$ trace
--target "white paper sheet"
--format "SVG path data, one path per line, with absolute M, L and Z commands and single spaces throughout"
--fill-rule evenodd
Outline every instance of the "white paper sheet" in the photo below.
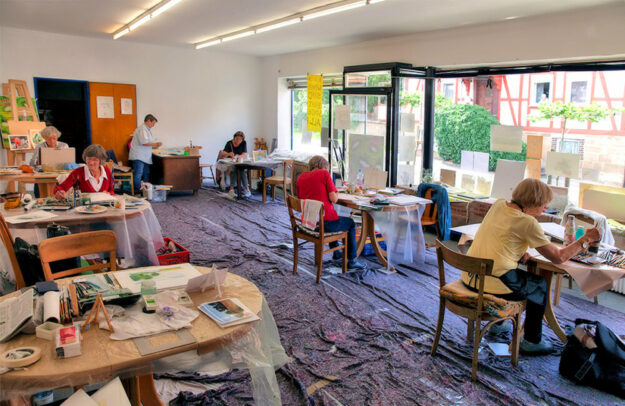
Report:
M 55 217 L 57 217 L 57 215 L 53 213 L 42 210 L 35 210 L 37 211 L 32 211 L 28 213 L 10 217 L 5 218 L 6 222 L 12 224 L 16 224 L 32 222 L 43 220 Z
M 131 98 L 121 98 L 120 102 L 121 104 L 121 114 L 126 115 L 132 115 L 133 111 L 133 102 Z
M 415 114 L 413 113 L 402 112 L 401 114 L 400 112 L 400 130 L 401 132 L 405 132 L 414 133 L 415 131 Z
M 461 189 L 466 191 L 473 192 L 475 188 L 475 176 L 474 176 L 470 174 L 463 174 L 461 180 Z
M 473 154 L 474 154 L 473 159 L 473 168 L 475 171 L 488 173 L 489 167 L 489 153 L 475 151 Z
M 310 144 L 312 139 L 312 132 L 308 131 L 307 128 L 307 121 L 305 118 L 302 122 L 302 129 L 301 144 Z
M 492 125 L 491 126 L 490 132 L 491 138 L 491 144 L 490 149 L 494 151 L 499 151 L 520 153 L 522 150 L 522 126 Z
M 72 396 L 65 400 L 60 406 L 98 406 L 98 403 L 89 396 L 83 389 L 79 389 L 79 390 L 75 392 Z
M 117 377 L 95 392 L 91 397 L 99 406 L 131 406 L 131 404 L 124 389 L 119 377 Z
M 211 288 L 220 288 L 223 284 L 226 278 L 228 272 L 228 268 L 218 269 L 213 265 L 211 272 L 189 279 L 186 288 L 186 292 L 203 292 Z
M 474 152 L 472 151 L 461 151 L 461 169 L 466 170 L 471 170 L 471 172 L 474 168 Z
M 561 176 L 570 178 L 579 179 L 580 154 L 563 153 L 552 151 L 547 152 L 546 169 L 546 175 Z
M 340 130 L 351 130 L 351 116 L 350 118 L 351 113 L 349 105 L 338 105 L 334 107 L 335 111 L 335 119 L 334 128 Z
M 513 189 L 523 180 L 525 172 L 525 161 L 518 161 L 498 159 L 491 193 L 491 197 L 496 198 L 503 198 L 510 201 Z
M 179 264 L 139 268 L 113 272 L 113 274 L 122 288 L 126 288 L 135 293 L 139 293 L 141 289 L 141 281 L 148 279 L 156 281 L 156 286 L 157 290 L 185 287 L 189 279 L 202 275 L 191 264 L 187 263 Z
M 97 118 L 114 118 L 114 98 L 109 96 L 96 96 L 96 104 Z
M 398 160 L 401 162 L 414 162 L 416 157 L 417 145 L 415 136 L 399 136 L 398 139 L 399 148 L 398 149 Z

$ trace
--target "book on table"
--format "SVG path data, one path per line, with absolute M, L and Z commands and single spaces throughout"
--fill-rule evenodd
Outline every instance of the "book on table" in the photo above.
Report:
M 35 325 L 32 324 L 33 314 L 33 303 L 34 291 L 32 288 L 27 290 L 19 296 L 14 298 L 8 299 L 0 303 L 0 342 L 4 342 L 9 340 L 21 331 Z
M 209 317 L 215 321 L 220 327 L 224 328 L 257 320 L 259 320 L 258 316 L 254 314 L 236 298 L 228 298 L 201 304 L 198 308 Z
M 405 191 L 403 189 L 395 188 L 386 187 L 388 188 L 380 189 L 377 192 L 377 193 L 390 196 L 396 195 L 404 192 Z

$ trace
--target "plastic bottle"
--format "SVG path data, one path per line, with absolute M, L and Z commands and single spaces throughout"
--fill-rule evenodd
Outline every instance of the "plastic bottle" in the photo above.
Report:
M 575 234 L 575 239 L 576 241 L 580 238 L 585 234 L 585 230 L 582 226 L 578 226 L 576 231 Z
M 364 171 L 363 173 L 362 169 L 359 169 L 356 179 L 357 186 L 362 190 L 364 186 Z
M 575 217 L 572 215 L 568 215 L 568 218 L 565 227 L 565 245 L 569 245 L 575 241 Z

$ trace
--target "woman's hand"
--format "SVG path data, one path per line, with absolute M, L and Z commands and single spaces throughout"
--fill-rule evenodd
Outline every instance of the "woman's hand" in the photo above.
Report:
M 65 199 L 67 195 L 66 191 L 62 190 L 57 190 L 55 193 L 55 197 L 57 200 L 61 200 Z
M 584 235 L 587 239 L 587 241 L 591 243 L 596 241 L 600 241 L 601 239 L 601 234 L 598 229 L 599 228 L 594 227 L 594 228 L 587 230 L 586 231 Z

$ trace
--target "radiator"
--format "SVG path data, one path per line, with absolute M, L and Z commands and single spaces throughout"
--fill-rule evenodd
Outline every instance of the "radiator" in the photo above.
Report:
M 625 279 L 621 278 L 622 279 L 619 279 L 615 285 L 611 290 L 619 293 L 625 295 Z

